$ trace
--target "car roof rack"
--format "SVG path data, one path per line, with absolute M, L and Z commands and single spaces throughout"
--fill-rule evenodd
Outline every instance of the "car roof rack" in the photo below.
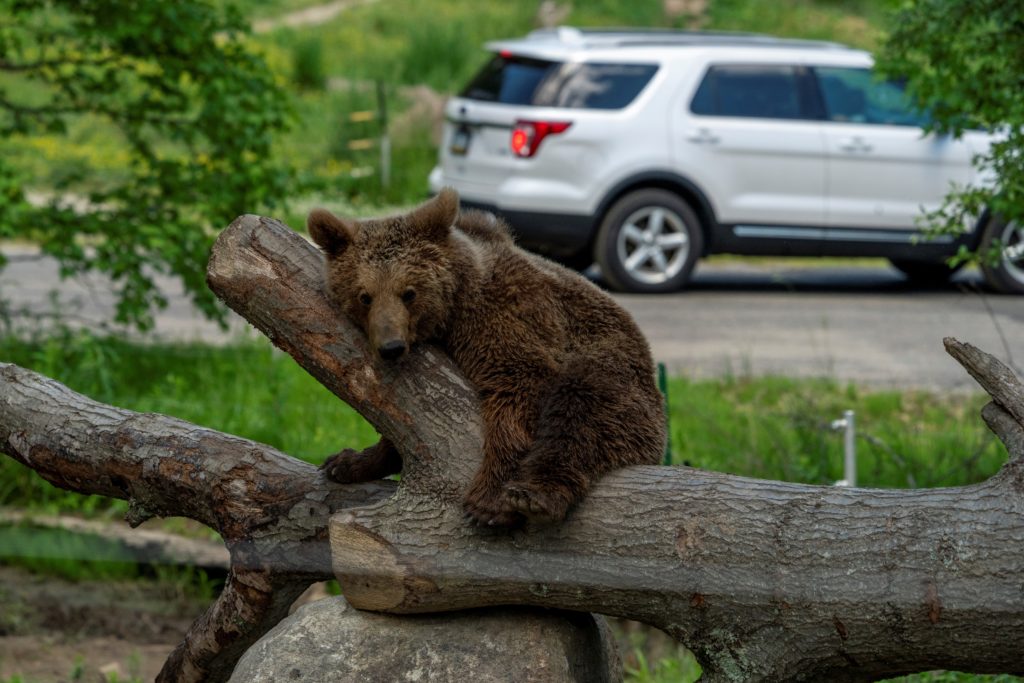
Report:
M 702 46 L 759 47 L 836 49 L 851 50 L 849 46 L 837 42 L 786 38 L 754 33 L 714 31 L 700 31 L 654 28 L 579 28 L 568 26 L 533 30 L 521 41 L 531 43 L 554 43 L 569 47 L 585 48 L 663 46 Z M 513 41 L 499 41 L 506 44 Z

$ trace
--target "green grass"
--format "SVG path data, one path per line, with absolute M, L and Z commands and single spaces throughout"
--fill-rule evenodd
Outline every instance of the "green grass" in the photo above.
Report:
M 952 486 L 976 482 L 991 476 L 1005 460 L 1003 446 L 986 430 L 978 414 L 986 399 L 980 395 L 942 395 L 921 391 L 868 390 L 827 380 L 799 380 L 775 377 L 728 377 L 717 380 L 672 380 L 669 385 L 671 443 L 675 461 L 707 469 L 762 478 L 816 484 L 830 484 L 842 478 L 843 448 L 841 435 L 829 427 L 847 409 L 856 411 L 859 486 L 892 488 Z
M 941 395 L 920 391 L 869 390 L 826 380 L 799 380 L 774 377 L 728 377 L 712 380 L 671 379 L 669 386 L 671 439 L 675 462 L 739 475 L 828 485 L 842 476 L 842 438 L 828 426 L 848 408 L 857 412 L 859 483 L 870 487 L 928 487 L 967 484 L 987 478 L 997 470 L 1006 456 L 1000 443 L 987 431 L 977 413 L 985 400 L 981 395 Z M 222 347 L 194 344 L 139 343 L 66 331 L 33 341 L 0 340 L 0 360 L 31 368 L 99 401 L 138 411 L 163 413 L 265 443 L 315 464 L 342 447 L 366 447 L 378 436 L 358 414 L 327 391 L 289 358 L 262 340 L 242 341 Z M 25 505 L 50 512 L 68 508 L 95 515 L 110 507 L 109 501 L 60 492 L 8 458 L 0 460 L 0 505 Z

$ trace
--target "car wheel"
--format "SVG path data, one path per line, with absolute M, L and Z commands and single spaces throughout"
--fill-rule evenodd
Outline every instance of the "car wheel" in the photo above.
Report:
M 939 285 L 947 283 L 954 273 L 958 271 L 961 266 L 950 267 L 943 261 L 926 261 L 899 259 L 890 259 L 891 264 L 905 275 L 912 282 L 924 285 Z
M 594 255 L 604 278 L 611 287 L 619 291 L 657 293 L 674 291 L 685 285 L 703 248 L 703 239 L 700 222 L 692 208 L 678 196 L 668 191 L 656 189 L 646 189 L 627 194 L 615 203 L 604 218 L 596 240 Z
M 999 219 L 994 219 L 989 222 L 980 246 L 980 252 L 983 258 L 981 266 L 987 282 L 999 292 L 1010 294 L 1024 294 L 1024 226 L 1015 221 L 1006 222 Z M 991 263 L 986 257 L 988 251 L 998 240 L 1000 251 L 998 261 Z

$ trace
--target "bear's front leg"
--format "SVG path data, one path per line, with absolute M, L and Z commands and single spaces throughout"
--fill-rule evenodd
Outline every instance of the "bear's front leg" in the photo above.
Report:
M 345 449 L 327 459 L 320 467 L 331 480 L 340 483 L 359 483 L 379 479 L 401 471 L 402 461 L 395 447 L 383 437 L 378 443 L 361 451 Z
M 482 401 L 481 409 L 484 425 L 484 457 L 464 501 L 464 508 L 468 516 L 481 525 L 489 526 L 512 527 L 522 525 L 524 517 L 510 507 L 504 485 L 514 477 L 520 461 L 530 442 L 526 407 L 521 405 L 522 397 L 511 395 L 492 395 Z

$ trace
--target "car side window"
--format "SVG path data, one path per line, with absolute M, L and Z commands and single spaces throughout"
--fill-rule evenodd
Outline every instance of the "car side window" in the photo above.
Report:
M 825 119 L 838 122 L 922 127 L 928 123 L 927 115 L 915 106 L 900 83 L 878 79 L 868 68 L 815 67 L 814 71 L 825 107 Z
M 691 102 L 690 109 L 696 115 L 777 119 L 800 119 L 807 118 L 801 105 L 801 89 L 796 67 L 783 65 L 715 65 L 708 70 Z

